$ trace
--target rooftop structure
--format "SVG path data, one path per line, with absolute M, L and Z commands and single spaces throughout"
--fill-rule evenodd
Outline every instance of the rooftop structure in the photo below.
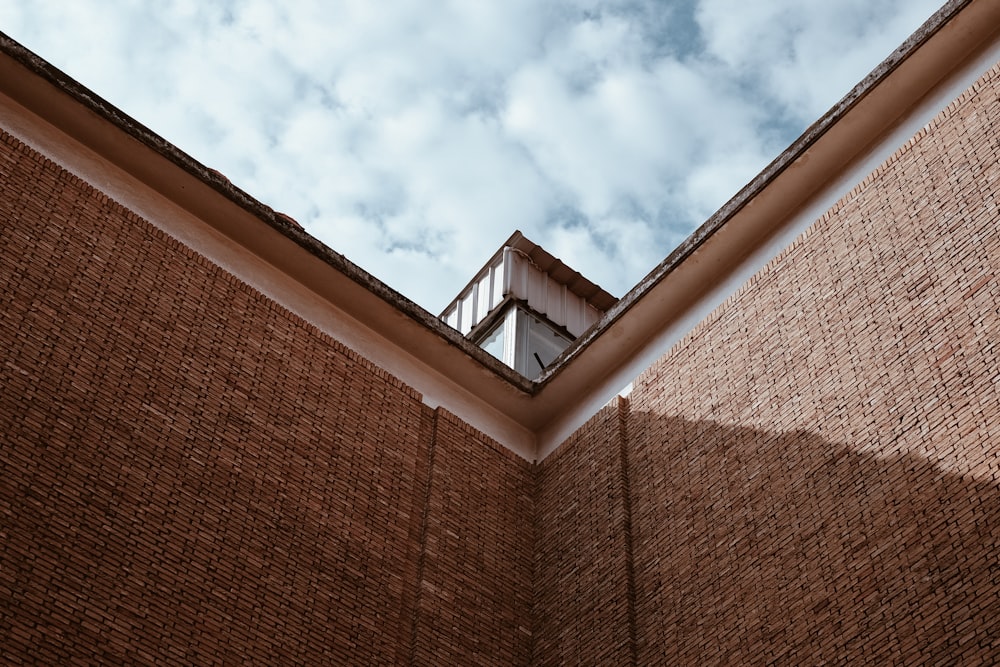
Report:
M 579 336 L 598 321 L 618 300 L 516 231 L 501 247 L 441 314 L 441 319 L 525 377 L 535 379 Z

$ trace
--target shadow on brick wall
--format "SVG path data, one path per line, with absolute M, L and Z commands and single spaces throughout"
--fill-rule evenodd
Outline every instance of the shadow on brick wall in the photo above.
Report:
M 926 448 L 960 459 L 963 444 L 971 452 L 963 459 L 978 478 L 954 473 L 926 457 L 910 454 L 889 437 L 848 446 L 805 431 L 777 433 L 637 412 L 629 416 L 628 447 L 639 664 L 725 664 L 775 662 L 791 664 L 854 663 L 956 664 L 1000 657 L 1000 492 L 992 476 L 998 472 L 998 456 L 980 443 L 962 443 L 956 434 L 932 432 L 921 441 Z

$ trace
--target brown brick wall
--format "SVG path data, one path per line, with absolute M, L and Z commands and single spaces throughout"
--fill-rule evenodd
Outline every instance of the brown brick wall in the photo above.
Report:
M 631 487 L 640 664 L 850 663 L 855 664 L 994 664 L 1000 657 L 1000 370 L 996 346 L 1000 336 L 1000 238 L 995 190 L 1000 178 L 1000 70 L 996 69 L 948 109 L 639 379 L 631 396 L 627 433 L 629 482 Z
M 413 665 L 527 665 L 531 638 L 530 629 L 533 465 L 476 431 L 443 409 L 439 408 L 434 441 L 433 465 L 424 540 Z
M 0 143 L 0 617 L 0 655 L 11 664 L 102 663 L 499 664 L 992 663 L 1000 660 L 1000 456 L 1000 362 L 1000 247 L 994 191 L 1000 179 L 1000 69 L 995 68 L 637 380 L 631 398 L 605 408 L 540 466 L 529 465 L 445 411 L 426 409 L 415 392 L 4 134 Z
M 615 401 L 592 418 L 554 453 L 538 464 L 536 503 L 534 565 L 534 632 L 533 665 L 583 664 L 624 665 L 633 660 L 634 626 L 631 601 L 629 520 L 622 454 L 622 422 L 626 409 L 625 401 Z
M 514 566 L 530 560 L 530 504 L 522 487 L 526 466 L 447 418 L 438 419 L 439 444 L 433 443 L 435 416 L 417 394 L 5 134 L 0 149 L 0 628 L 1 662 L 43 664 L 138 662 L 157 664 L 394 664 L 410 659 L 417 629 L 423 648 L 450 647 L 456 661 L 427 659 L 426 664 L 469 664 L 468 655 L 525 655 L 528 638 L 517 634 L 526 610 L 530 572 Z M 426 523 L 434 552 L 422 557 L 421 542 Z M 432 449 L 440 467 L 428 494 Z M 451 532 L 474 541 L 455 550 Z M 430 583 L 422 588 L 416 581 L 422 567 Z M 503 584 L 502 594 L 490 594 L 489 584 Z M 430 585 L 447 599 L 431 600 Z

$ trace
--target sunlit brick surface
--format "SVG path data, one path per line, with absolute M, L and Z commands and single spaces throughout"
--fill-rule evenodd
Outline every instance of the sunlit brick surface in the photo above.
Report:
M 632 499 L 639 656 L 641 664 L 839 663 L 864 664 L 977 664 L 1000 659 L 1000 348 L 1000 237 L 995 193 L 1000 177 L 1000 74 L 996 68 L 769 265 L 639 380 L 631 398 L 627 440 Z
M 628 402 L 599 414 L 540 465 L 535 556 L 536 664 L 630 664 L 632 635 L 639 665 L 770 664 L 996 664 L 1000 659 L 1000 242 L 996 190 L 1000 180 L 1000 71 L 996 67 L 639 378 Z M 615 432 L 612 410 L 620 410 L 624 427 Z M 622 600 L 635 600 L 631 614 L 621 611 Z

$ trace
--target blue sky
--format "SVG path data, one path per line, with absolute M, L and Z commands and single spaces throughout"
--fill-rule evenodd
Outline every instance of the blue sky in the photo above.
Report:
M 438 313 L 515 228 L 620 297 L 937 10 L 939 0 L 606 0 L 478 0 L 419 2 L 413 0 L 177 1 L 102 0 L 0 0 L 0 29 L 265 203 L 296 218 L 311 234 L 430 311 Z

